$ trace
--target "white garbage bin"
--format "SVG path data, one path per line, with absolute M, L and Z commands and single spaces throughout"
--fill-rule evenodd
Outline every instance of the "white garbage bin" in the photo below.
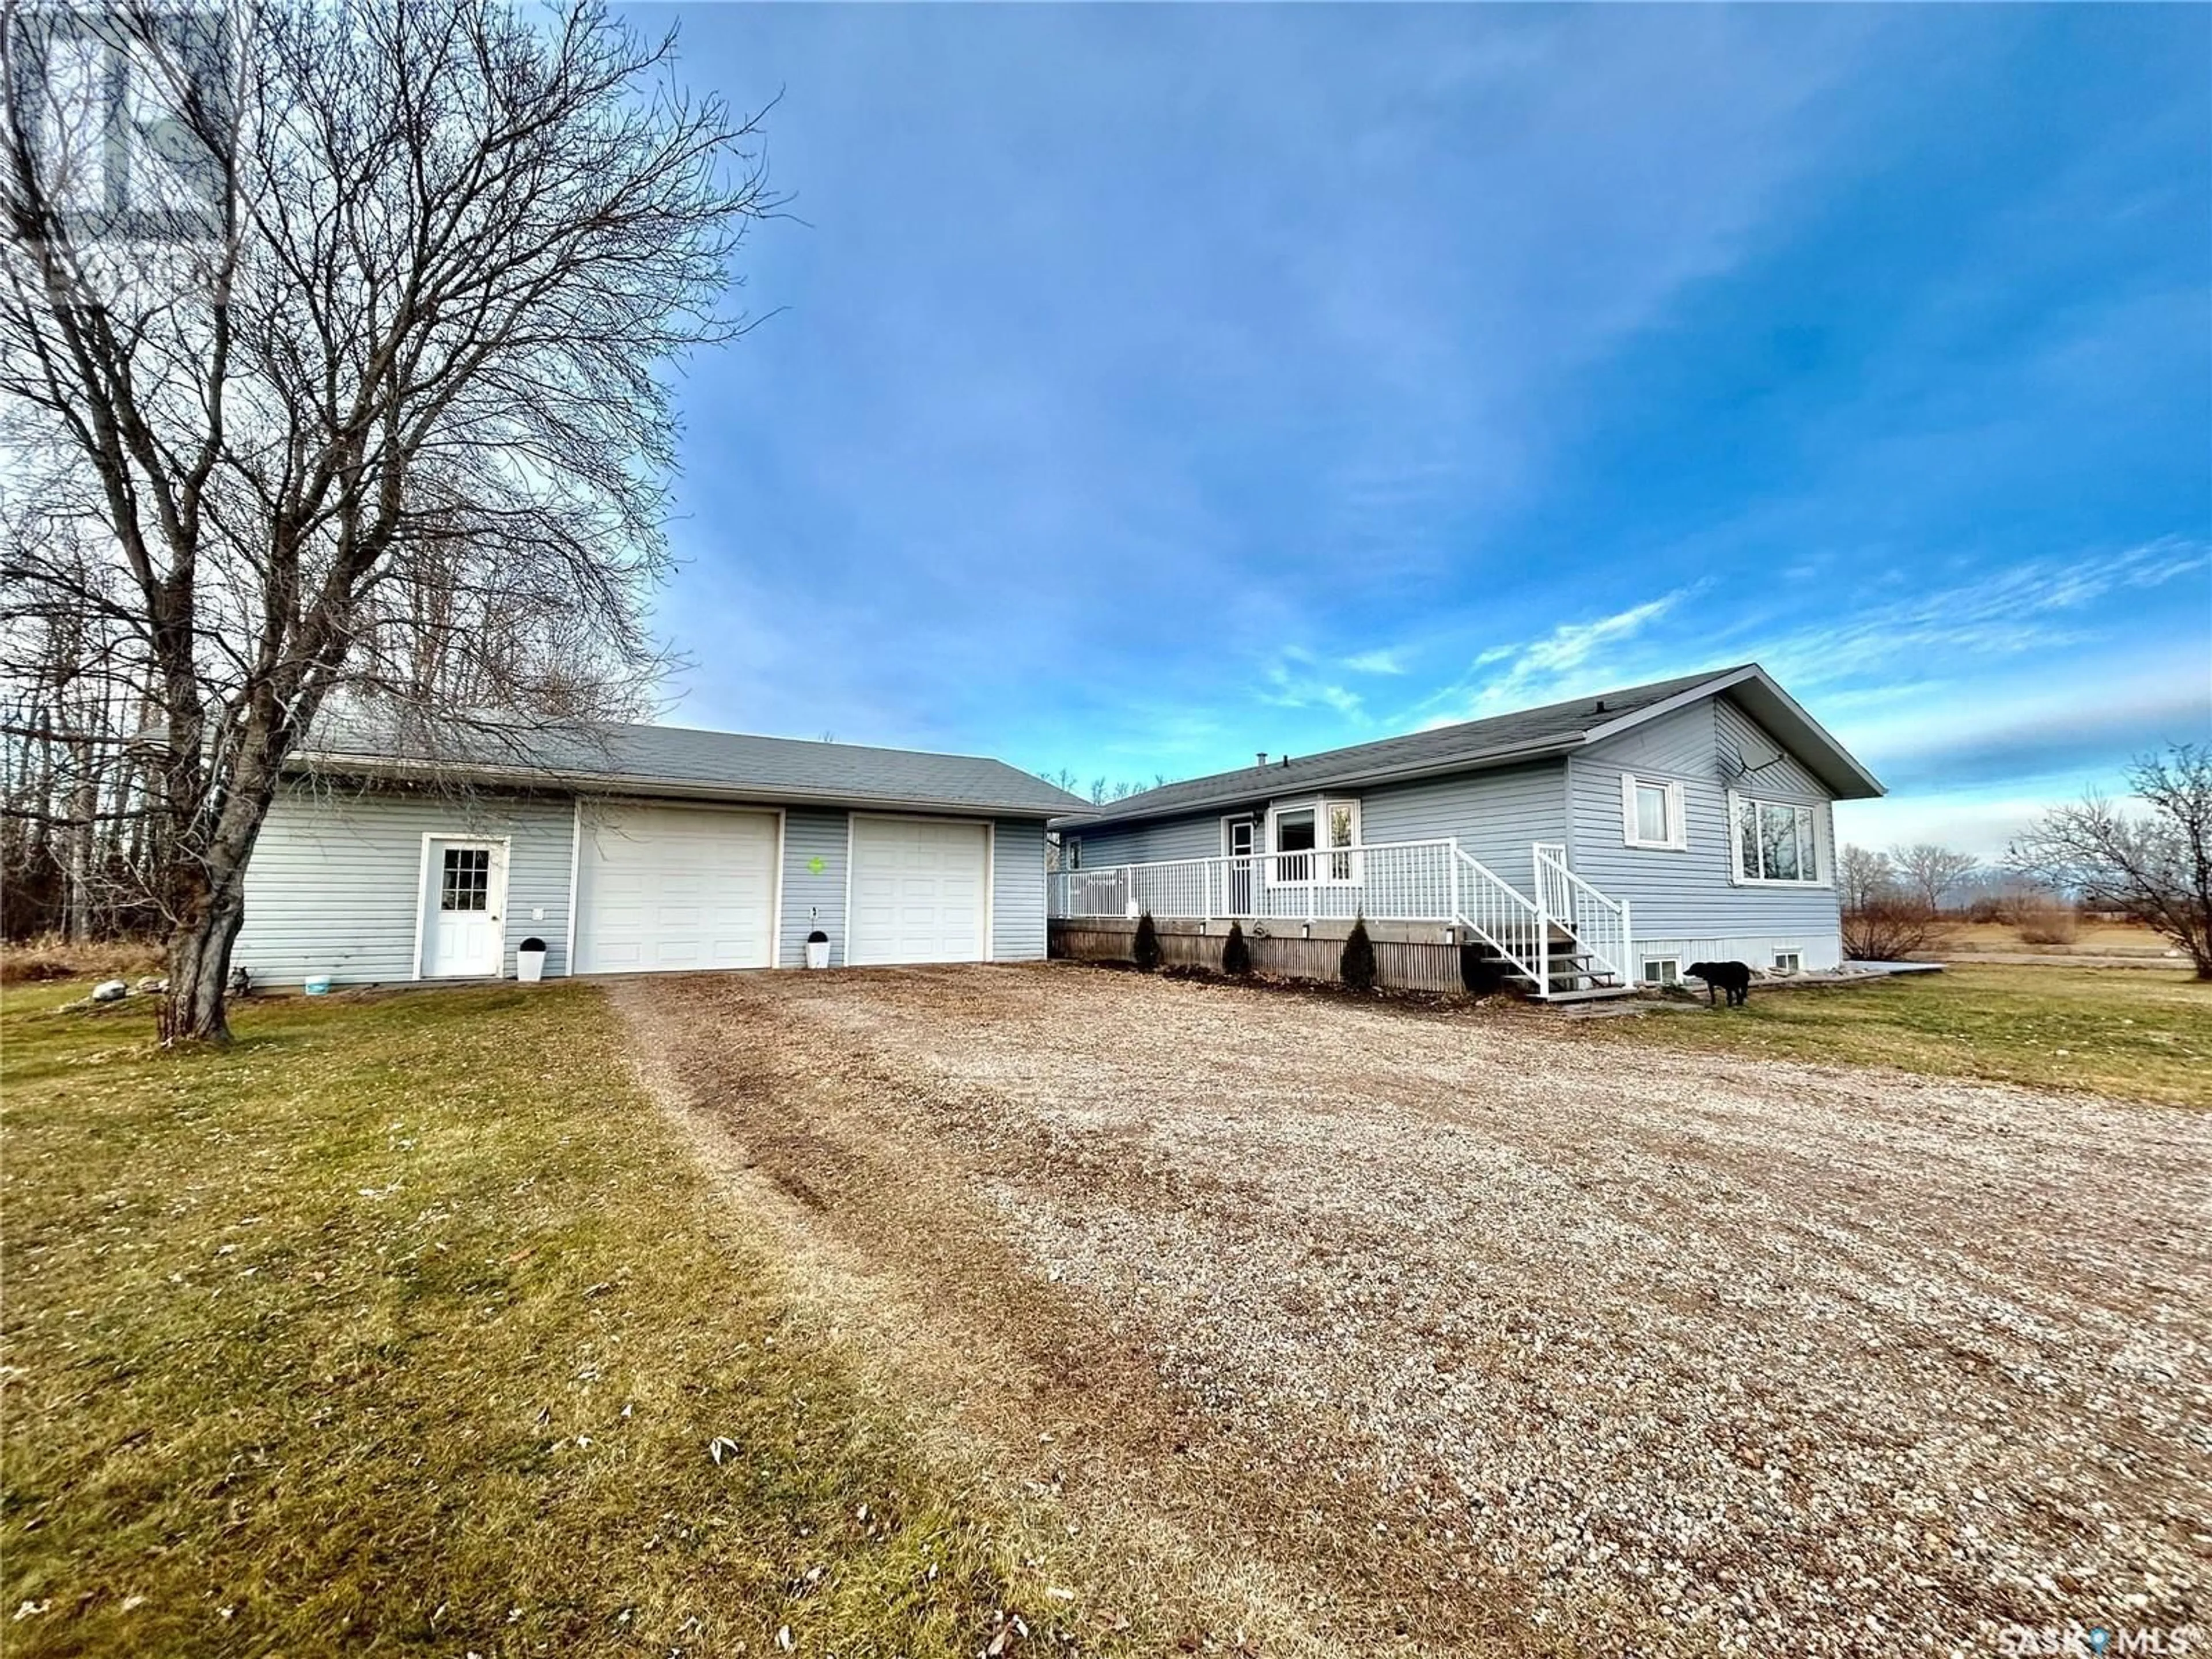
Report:
M 547 949 L 544 940 L 532 937 L 524 940 L 517 949 L 517 980 L 522 983 L 536 983 L 542 979 Z
M 826 969 L 830 964 L 830 941 L 826 933 L 817 929 L 811 932 L 805 942 L 805 960 L 806 968 L 812 969 Z

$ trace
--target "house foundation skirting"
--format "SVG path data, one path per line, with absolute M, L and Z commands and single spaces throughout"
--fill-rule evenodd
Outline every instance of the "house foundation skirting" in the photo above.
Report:
M 1367 929 L 1375 945 L 1379 982 L 1391 988 L 1463 994 L 1462 951 L 1452 928 L 1440 924 L 1370 922 Z M 1249 926 L 1244 930 L 1255 971 L 1285 977 L 1334 981 L 1340 977 L 1340 961 L 1350 922 L 1319 921 L 1310 923 L 1277 921 L 1265 922 L 1267 935 L 1258 938 Z M 1054 919 L 1048 922 L 1048 954 L 1056 959 L 1127 962 L 1133 959 L 1136 922 L 1110 918 Z M 1229 921 L 1174 919 L 1155 921 L 1164 964 L 1218 969 Z

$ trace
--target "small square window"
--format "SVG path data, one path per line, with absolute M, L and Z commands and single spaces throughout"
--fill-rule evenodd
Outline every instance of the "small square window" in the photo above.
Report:
M 1622 776 L 1623 841 L 1626 846 L 1682 851 L 1687 847 L 1682 785 L 1677 781 L 1648 779 L 1625 773 Z
M 1643 962 L 1641 976 L 1644 983 L 1670 986 L 1680 981 L 1679 957 L 1646 959 Z
M 1775 971 L 1793 973 L 1802 971 L 1802 953 L 1794 951 L 1776 953 L 1772 961 Z

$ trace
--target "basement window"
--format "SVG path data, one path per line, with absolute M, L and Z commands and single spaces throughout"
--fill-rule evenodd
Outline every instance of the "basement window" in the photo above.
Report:
M 1776 971 L 1794 973 L 1802 971 L 1802 953 L 1796 951 L 1778 951 L 1774 954 L 1773 967 Z
M 1679 957 L 1645 958 L 1642 963 L 1641 978 L 1644 984 L 1672 985 L 1680 982 Z

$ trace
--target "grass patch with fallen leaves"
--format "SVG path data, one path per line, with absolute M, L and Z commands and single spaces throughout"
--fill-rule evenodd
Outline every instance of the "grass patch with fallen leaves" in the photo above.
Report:
M 2185 974 L 2151 969 L 1953 963 L 1942 971 L 1842 986 L 1778 988 L 1754 985 L 1748 1006 L 1591 1022 L 1585 1029 L 1596 1039 L 1632 1045 L 1646 1042 L 1816 1062 L 1882 1065 L 1935 1075 L 1974 1078 L 2192 1107 L 2212 1106 L 2212 988 Z
M 303 1653 L 372 1649 L 470 1655 L 972 1654 L 1049 1644 L 1064 1602 L 1029 1536 L 954 1475 L 925 1467 L 835 1354 L 801 1334 L 765 1264 L 719 1219 L 706 1178 L 632 1079 L 603 995 L 591 986 L 489 988 L 248 1005 L 230 1050 L 175 1056 L 155 1050 L 143 1009 L 61 1012 L 63 986 L 10 992 L 0 1017 L 0 1082 L 4 1082 L 4 1455 L 0 1455 L 0 1644 L 9 1653 Z

